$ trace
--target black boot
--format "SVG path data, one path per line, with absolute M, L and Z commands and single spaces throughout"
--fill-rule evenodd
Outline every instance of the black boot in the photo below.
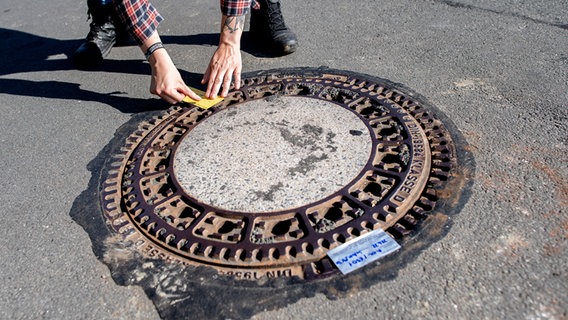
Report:
M 90 24 L 90 31 L 87 36 L 85 41 L 75 52 L 73 56 L 73 60 L 77 67 L 83 68 L 87 67 L 91 67 L 102 61 L 109 53 L 111 49 L 116 43 L 117 35 L 115 24 L 117 19 L 112 1 L 102 5 L 100 0 L 88 0 L 87 3 L 92 20 Z
M 285 55 L 296 51 L 297 45 L 297 40 L 296 36 L 285 24 L 282 14 L 279 0 L 259 0 L 260 9 L 256 10 L 251 10 L 250 27 L 250 34 L 252 39 L 259 42 L 263 46 L 267 46 L 274 55 Z

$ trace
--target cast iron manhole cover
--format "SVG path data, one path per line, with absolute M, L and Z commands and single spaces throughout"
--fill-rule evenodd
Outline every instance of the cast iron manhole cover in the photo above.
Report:
M 246 78 L 240 90 L 232 91 L 224 101 L 207 110 L 186 106 L 175 106 L 164 114 L 142 124 L 128 139 L 103 185 L 102 198 L 104 213 L 110 225 L 144 256 L 196 266 L 209 266 L 221 273 L 244 279 L 295 277 L 306 280 L 328 277 L 339 272 L 326 254 L 330 249 L 373 230 L 382 229 L 396 239 L 402 239 L 419 225 L 420 221 L 432 211 L 441 197 L 446 201 L 460 191 L 447 190 L 449 180 L 458 179 L 456 149 L 446 126 L 416 98 L 395 88 L 388 82 L 361 75 L 331 70 L 322 71 L 305 70 L 281 70 Z

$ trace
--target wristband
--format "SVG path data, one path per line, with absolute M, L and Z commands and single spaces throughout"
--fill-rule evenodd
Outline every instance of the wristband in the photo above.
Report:
M 146 50 L 145 57 L 147 61 L 149 58 L 156 50 L 161 49 L 165 49 L 162 43 L 163 42 L 157 42 L 153 44 Z

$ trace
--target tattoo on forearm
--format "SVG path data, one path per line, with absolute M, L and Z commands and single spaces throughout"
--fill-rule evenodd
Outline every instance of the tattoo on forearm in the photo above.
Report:
M 233 33 L 244 28 L 245 19 L 245 15 L 241 15 L 243 16 L 228 16 L 225 21 L 224 25 L 224 29 L 226 28 L 231 33 Z

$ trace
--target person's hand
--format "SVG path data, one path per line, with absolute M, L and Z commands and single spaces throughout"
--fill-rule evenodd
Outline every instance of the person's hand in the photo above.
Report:
M 191 90 L 189 88 L 184 82 L 178 70 L 173 63 L 166 50 L 159 49 L 153 53 L 149 60 L 152 71 L 150 88 L 150 92 L 159 96 L 169 103 L 174 104 L 180 102 L 186 95 L 195 100 L 200 100 L 201 98 Z
M 232 79 L 236 89 L 240 88 L 242 64 L 240 49 L 239 44 L 225 43 L 221 43 L 213 55 L 203 78 L 202 83 L 207 83 L 207 90 L 205 96 L 208 98 L 215 98 L 221 90 L 220 96 L 224 97 L 228 94 Z
M 240 41 L 245 21 L 245 16 L 229 16 L 223 15 L 221 22 L 222 27 L 221 29 L 219 46 L 212 57 L 202 80 L 202 84 L 207 83 L 207 89 L 205 95 L 208 98 L 215 98 L 222 87 L 221 96 L 226 97 L 229 91 L 232 79 L 234 81 L 235 89 L 240 89 L 242 62 L 240 48 Z

